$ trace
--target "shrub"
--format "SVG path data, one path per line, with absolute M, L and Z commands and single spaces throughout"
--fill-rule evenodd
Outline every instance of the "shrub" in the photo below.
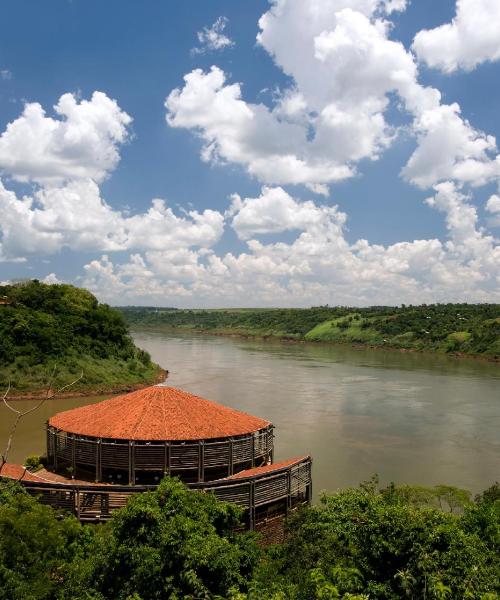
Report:
M 42 458 L 38 455 L 28 455 L 24 461 L 24 465 L 28 470 L 33 471 L 39 470 L 43 466 L 42 462 Z

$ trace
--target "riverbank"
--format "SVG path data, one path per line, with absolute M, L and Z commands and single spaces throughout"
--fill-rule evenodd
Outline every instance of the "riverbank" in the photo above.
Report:
M 107 305 L 99 303 L 89 291 L 66 284 L 45 284 L 35 280 L 0 287 L 0 295 L 3 299 L 0 309 L 0 391 L 9 388 L 9 397 L 36 398 L 45 396 L 48 387 L 55 390 L 63 388 L 66 396 L 91 395 L 127 391 L 152 384 L 164 378 L 164 371 L 160 366 L 152 362 L 150 356 L 134 344 L 122 315 Z
M 57 394 L 56 399 L 67 399 L 111 395 L 130 392 L 142 389 L 151 385 L 162 383 L 168 378 L 168 371 L 160 368 L 156 376 L 152 379 L 132 384 L 123 383 L 109 386 L 103 385 L 88 386 L 84 389 L 78 389 L 65 391 Z M 40 400 L 53 390 L 44 389 L 25 391 L 13 390 L 11 389 L 8 396 L 8 400 Z
M 130 327 L 139 328 L 169 327 L 173 330 L 237 336 L 255 339 L 277 339 L 289 342 L 293 341 L 350 345 L 376 349 L 381 348 L 404 352 L 429 352 L 462 357 L 474 357 L 496 362 L 500 359 L 500 304 L 437 304 L 432 305 L 389 307 L 337 307 L 321 306 L 304 309 L 170 309 L 139 307 L 123 307 L 119 309 Z
M 395 347 L 388 344 L 373 344 L 338 340 L 332 341 L 305 339 L 284 335 L 279 335 L 256 333 L 245 331 L 202 329 L 198 327 L 176 327 L 165 325 L 143 325 L 130 328 L 132 333 L 149 332 L 157 332 L 177 334 L 187 333 L 204 336 L 214 336 L 261 341 L 268 341 L 276 343 L 309 345 L 316 346 L 331 346 L 348 347 L 361 350 L 373 350 L 407 354 L 438 355 L 458 360 L 471 359 L 487 363 L 500 364 L 500 356 L 494 356 L 479 354 L 470 354 L 462 352 L 446 352 L 432 349 Z

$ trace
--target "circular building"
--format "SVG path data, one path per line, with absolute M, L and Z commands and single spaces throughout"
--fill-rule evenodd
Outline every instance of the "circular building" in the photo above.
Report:
M 53 471 L 81 479 L 107 483 L 136 485 L 155 485 L 166 474 L 178 476 L 187 483 L 209 482 L 232 476 L 242 471 L 271 464 L 273 460 L 273 425 L 268 421 L 218 404 L 181 390 L 160 385 L 150 387 L 100 402 L 56 414 L 47 422 L 47 450 L 48 462 Z

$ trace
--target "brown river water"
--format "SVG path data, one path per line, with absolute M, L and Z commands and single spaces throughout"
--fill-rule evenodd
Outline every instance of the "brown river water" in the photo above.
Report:
M 275 460 L 306 454 L 313 455 L 313 482 L 316 494 L 358 484 L 377 473 L 383 485 L 390 482 L 430 485 L 441 483 L 463 487 L 476 493 L 500 479 L 500 365 L 471 359 L 457 359 L 439 355 L 395 352 L 337 346 L 272 342 L 199 335 L 135 331 L 133 335 L 137 344 L 150 352 L 154 360 L 168 370 L 171 385 L 270 420 L 276 425 Z M 99 400 L 95 398 L 49 400 L 39 411 L 28 416 L 18 430 L 9 460 L 22 461 L 26 455 L 44 451 L 44 423 L 53 413 Z M 11 415 L 3 405 L 0 409 L 0 441 L 5 440 L 12 421 Z M 34 403 L 30 401 L 20 401 L 15 404 L 26 408 Z

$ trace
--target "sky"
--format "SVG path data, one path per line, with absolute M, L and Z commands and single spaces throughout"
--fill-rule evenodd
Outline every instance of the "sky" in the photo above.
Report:
M 500 302 L 500 156 L 496 140 L 500 138 L 500 2 L 493 0 L 263 0 L 236 2 L 230 0 L 136 1 L 128 0 L 3 0 L 0 51 L 0 282 L 36 278 L 50 283 L 67 282 L 90 289 L 102 301 L 115 305 L 214 307 L 409 304 L 443 302 Z

